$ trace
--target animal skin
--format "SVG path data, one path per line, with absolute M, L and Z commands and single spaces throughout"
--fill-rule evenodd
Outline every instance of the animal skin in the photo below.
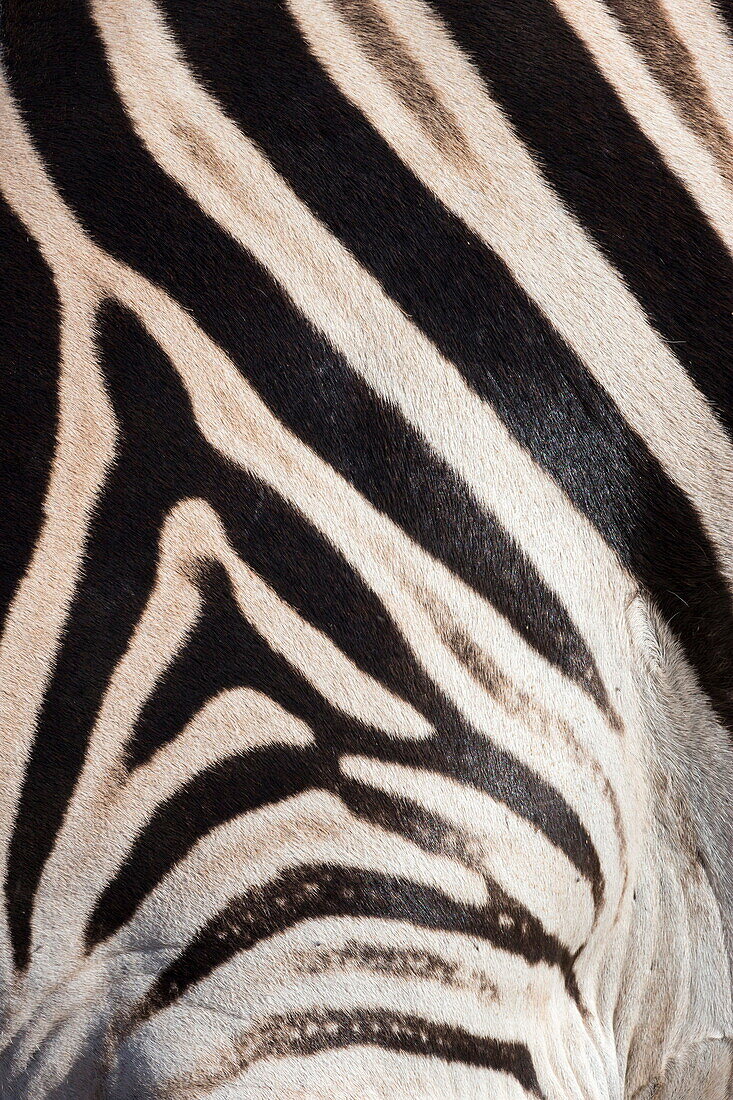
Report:
M 727 0 L 5 0 L 0 6 L 0 488 L 0 1098 L 9 1100 L 732 1100 L 733 1069 L 733 10 Z

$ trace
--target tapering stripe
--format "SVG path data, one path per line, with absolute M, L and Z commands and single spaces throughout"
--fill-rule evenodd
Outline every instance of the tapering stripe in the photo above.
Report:
M 34 242 L 0 195 L 0 388 L 0 494 L 2 501 L 0 536 L 0 630 L 8 606 L 32 556 L 40 530 L 56 440 L 58 395 L 60 306 L 53 276 Z
M 522 290 L 498 257 L 433 198 L 329 79 L 309 51 L 284 2 L 239 10 L 234 17 L 220 0 L 220 18 L 209 23 L 189 0 L 164 3 L 189 64 L 311 209 L 339 237 L 501 417 L 505 424 L 592 522 L 664 612 L 720 717 L 733 729 L 730 667 L 718 654 L 733 652 L 733 605 L 713 547 L 693 506 L 618 412 L 610 398 Z M 571 31 L 552 8 L 548 13 L 538 0 L 529 9 L 542 15 L 587 79 L 590 100 L 608 131 L 602 158 L 587 133 L 565 132 L 580 110 L 575 103 L 560 107 L 580 84 L 549 50 L 534 67 L 547 83 L 540 104 L 534 81 L 524 94 L 523 72 L 532 71 L 532 43 L 521 42 L 528 59 L 524 68 L 509 42 L 501 56 L 492 36 L 517 27 L 507 11 L 445 7 L 449 26 L 469 42 L 487 43 L 484 70 L 488 86 L 504 102 L 512 91 L 519 121 L 528 116 L 526 138 L 547 141 L 536 119 L 546 113 L 559 149 L 541 149 L 552 182 L 618 266 L 650 315 L 693 326 L 710 387 L 693 375 L 716 406 L 723 397 L 725 342 L 733 331 L 733 313 L 721 302 L 719 272 L 733 271 L 730 259 L 685 191 L 625 111 Z M 234 23 L 226 41 L 212 32 L 225 13 Z M 268 55 L 289 59 L 283 70 L 268 65 Z M 639 292 L 645 285 L 662 295 L 653 302 Z M 663 188 L 664 203 L 644 201 Z M 663 336 L 675 341 L 672 329 L 659 324 Z M 575 174 L 571 157 L 578 157 L 584 171 Z M 689 332 L 683 347 L 694 346 Z M 694 307 L 682 307 L 694 294 Z
M 382 760 L 424 769 L 468 785 L 489 795 L 523 817 L 545 835 L 575 866 L 590 884 L 597 906 L 603 901 L 605 884 L 598 854 L 583 823 L 575 812 L 551 786 L 500 751 L 486 739 L 477 737 L 470 729 L 441 727 L 439 737 L 421 743 L 419 750 L 410 744 L 399 745 L 375 741 L 365 730 L 350 751 L 374 755 Z
M 451 0 L 430 0 L 459 45 L 474 62 L 490 90 L 537 159 L 551 183 L 625 279 L 652 321 L 729 427 L 733 425 L 733 395 L 728 375 L 719 366 L 730 358 L 733 343 L 733 261 L 679 180 L 673 175 L 618 98 L 573 30 L 565 23 L 550 0 L 529 0 L 523 5 L 521 28 L 512 9 L 495 5 L 467 5 Z
M 158 807 L 146 830 L 133 847 L 119 875 L 108 884 L 91 915 L 87 928 L 87 944 L 89 949 L 108 938 L 133 916 L 139 903 L 200 838 L 233 817 L 285 799 L 318 784 L 329 785 L 328 765 L 316 750 L 275 747 L 224 760 L 200 773 L 167 802 Z
M 84 1094 L 90 1088 L 178 1097 L 232 1091 L 432 1093 L 479 1089 L 545 1098 L 614 1077 L 598 1037 L 610 1021 L 621 1051 L 635 1048 L 641 995 L 681 1021 L 700 991 L 674 1002 L 695 958 L 725 959 L 710 836 L 693 803 L 703 781 L 671 721 L 677 711 L 724 774 L 725 734 L 707 702 L 733 733 L 733 603 L 729 525 L 713 509 L 729 493 L 733 391 L 720 368 L 733 347 L 733 201 L 709 151 L 733 177 L 727 113 L 703 63 L 662 0 L 522 0 L 521 9 L 446 0 L 251 0 L 142 0 L 131 15 L 109 0 L 0 1 L 3 44 L 0 98 L 8 123 L 0 205 L 0 283 L 28 288 L 0 319 L 9 403 L 8 468 L 7 634 L 0 639 L 0 671 L 19 675 L 1 695 L 0 806 L 0 992 L 11 990 L 0 1060 L 0 1091 Z M 717 1022 L 726 982 L 713 965 L 700 1010 Z M 679 446 L 685 415 L 696 421 L 689 446 Z M 675 964 L 657 990 L 663 950 Z M 630 1082 L 650 1063 L 630 1056 Z
M 377 1011 L 361 1010 L 351 1011 L 312 1011 L 281 1018 L 271 1017 L 264 1022 L 262 1053 L 309 1053 L 354 1045 L 373 1045 L 390 1050 L 493 1070 L 513 1077 L 528 1094 L 543 1100 L 543 1095 L 529 1048 L 523 1043 L 512 1043 L 478 1035 L 457 1027 L 445 1025 L 419 1017 L 381 1010 Z
M 208 1090 L 223 1082 L 242 1075 L 262 1058 L 314 1055 L 324 1051 L 344 1049 L 354 1045 L 366 1046 L 490 1070 L 509 1075 L 530 1095 L 542 1100 L 543 1095 L 530 1051 L 525 1044 L 495 1039 L 419 1016 L 391 1011 L 356 1008 L 352 1010 L 313 1009 L 284 1014 L 272 1014 L 255 1020 L 252 1028 L 239 1037 L 234 1056 L 223 1066 L 196 1079 L 196 1085 Z
M 733 36 L 721 14 L 725 4 L 714 0 L 661 0 L 668 21 L 693 57 L 697 68 L 704 82 L 707 92 L 719 115 L 725 121 L 729 135 L 733 135 Z
M 559 944 L 538 929 L 536 920 L 530 929 L 517 920 L 502 895 L 493 896 L 484 907 L 459 904 L 443 892 L 410 880 L 345 865 L 305 865 L 286 871 L 266 885 L 235 898 L 196 933 L 189 944 L 157 978 L 134 1016 L 137 1023 L 165 1009 L 237 954 L 304 921 L 338 917 L 403 921 L 416 927 L 476 937 L 525 958 L 530 965 L 545 963 L 565 968 L 570 991 L 577 1000 L 578 994 L 570 973 L 570 963 Z
M 393 32 L 387 15 L 377 0 L 335 0 L 335 6 L 353 28 L 371 60 L 391 85 L 399 98 L 410 105 L 426 134 L 437 148 L 460 168 L 480 170 L 480 166 L 456 119 L 441 100 L 439 93 L 422 66 L 402 44 Z
M 129 751 L 130 762 L 138 766 L 174 737 L 215 693 L 247 684 L 265 693 L 315 731 L 321 755 L 309 782 L 332 787 L 336 752 L 371 752 L 382 758 L 412 762 L 459 778 L 486 791 L 541 830 L 591 882 L 597 903 L 603 898 L 603 878 L 598 857 L 583 823 L 560 794 L 520 761 L 476 733 L 427 676 L 381 604 L 334 548 L 266 486 L 221 459 L 203 440 L 192 417 L 189 398 L 171 364 L 133 316 L 110 302 L 99 318 L 101 358 L 120 429 L 117 460 L 93 526 L 86 569 L 33 748 L 11 850 L 11 919 L 18 960 L 25 959 L 29 943 L 29 914 L 36 885 L 79 771 L 104 687 L 141 612 L 155 566 L 158 529 L 178 496 L 207 499 L 222 518 L 237 553 L 309 622 L 329 636 L 362 669 L 403 698 L 439 732 L 431 748 L 425 740 L 416 759 L 409 745 L 393 756 L 395 740 L 344 715 L 328 703 L 303 676 L 275 654 L 235 607 L 229 582 L 221 567 L 202 568 L 199 581 L 207 600 L 205 613 L 142 712 Z M 127 919 L 174 864 L 214 825 L 207 804 L 219 823 L 247 810 L 251 783 L 240 778 L 228 795 L 205 800 L 196 780 L 186 786 L 155 815 L 138 838 L 121 873 L 107 892 L 96 927 L 109 936 Z M 59 728 L 64 730 L 63 769 L 56 761 Z M 134 395 L 126 383 L 133 368 L 137 382 Z M 47 810 L 42 819 L 34 811 L 42 797 Z M 99 622 L 99 601 L 107 608 L 108 619 Z M 77 698 L 76 709 L 69 713 L 68 697 Z M 165 820 L 168 843 L 159 844 Z M 150 413 L 163 406 L 165 419 Z M 249 767 L 246 759 L 231 768 Z
M 592 694 L 602 708 L 608 703 L 592 657 L 565 610 L 506 531 L 474 501 L 461 481 L 429 450 L 401 416 L 373 396 L 335 352 L 295 310 L 265 270 L 231 240 L 160 169 L 137 140 L 111 86 L 96 34 L 81 10 L 74 5 L 62 19 L 62 4 L 54 18 L 50 11 L 44 19 L 47 33 L 57 34 L 56 71 L 47 62 L 44 77 L 53 89 L 44 94 L 31 53 L 37 34 L 25 23 L 34 18 L 31 10 L 8 8 L 23 50 L 8 51 L 11 80 L 60 190 L 95 238 L 112 253 L 167 289 L 232 357 L 277 415 L 417 540 L 494 603 L 531 645 Z M 73 56 L 79 59 L 85 85 L 82 99 L 90 112 L 84 128 L 79 127 L 80 112 L 71 110 L 73 82 L 67 70 Z M 455 245 L 464 232 L 454 225 Z
M 341 781 L 338 790 L 347 807 L 358 815 L 388 830 L 399 833 L 424 850 L 437 855 L 447 855 L 464 863 L 469 869 L 474 870 L 474 859 L 467 846 L 462 846 L 461 839 L 442 816 L 427 810 L 413 802 L 407 795 L 397 798 L 386 792 L 353 781 Z M 520 954 L 532 964 L 543 962 L 558 967 L 562 972 L 568 992 L 575 1001 L 579 1001 L 579 993 L 573 969 L 573 957 L 566 947 L 543 927 L 542 922 L 526 907 L 508 894 L 493 880 L 486 876 L 489 904 L 502 914 L 501 925 L 507 934 L 495 942 L 504 949 Z
M 283 547 L 275 588 L 296 571 L 286 586 L 286 596 L 310 614 L 360 664 L 402 692 L 407 683 L 424 704 L 434 693 L 421 672 L 417 674 L 414 660 L 391 659 L 383 611 L 362 594 L 344 607 L 343 596 L 353 581 L 345 579 L 343 589 L 335 580 L 348 574 L 325 546 L 290 560 L 295 516 L 276 505 L 277 518 L 263 505 L 273 499 L 262 486 L 233 473 L 227 465 L 205 463 L 197 444 L 187 461 L 185 440 L 193 440 L 197 433 L 171 425 L 180 400 L 168 385 L 146 384 L 157 354 L 138 331 L 125 338 L 113 323 L 109 341 L 118 347 L 110 356 L 119 384 L 111 376 L 121 422 L 126 425 L 125 439 L 92 534 L 85 581 L 71 610 L 72 629 L 64 642 L 31 757 L 12 845 L 10 864 L 12 924 L 17 961 L 28 958 L 32 898 L 82 764 L 103 689 L 130 636 L 154 573 L 154 541 L 164 512 L 176 498 L 163 493 L 157 503 L 151 489 L 175 485 L 175 493 L 210 496 L 235 531 L 242 521 L 231 512 L 235 500 L 257 526 L 237 548 L 256 566 L 273 573 L 272 550 Z M 102 204 L 99 215 L 112 243 L 132 240 L 142 254 L 166 220 L 165 206 L 159 211 L 160 220 L 150 224 L 144 245 L 122 225 L 110 228 L 107 202 Z M 221 257 L 231 245 L 221 234 L 216 234 L 216 254 L 210 260 L 202 284 L 188 289 L 192 297 L 221 278 Z M 166 203 L 181 203 L 187 243 L 193 237 L 198 211 L 173 188 L 164 190 Z M 581 641 L 562 627 L 562 608 L 550 615 L 565 645 L 581 646 L 578 672 L 582 682 L 589 665 Z M 322 559 L 329 579 L 315 589 L 298 575 L 297 562 L 310 563 Z M 64 728 L 63 768 L 54 771 L 54 784 L 48 789 L 49 766 L 55 752 L 57 728 Z M 140 360 L 138 392 L 133 400 L 125 388 L 131 362 Z M 144 420 L 147 409 L 164 407 L 172 419 L 168 435 L 165 422 Z M 585 851 L 588 838 L 576 831 L 561 842 Z M 242 313 L 240 297 L 221 323 L 237 324 Z M 291 529 L 288 537 L 274 545 L 267 531 Z M 42 794 L 49 810 L 41 821 L 33 811 Z M 106 592 L 104 623 L 96 617 L 101 592 Z M 168 715 L 167 735 L 167 740 L 177 732 Z M 141 204 L 139 229 L 145 222 L 147 204 Z M 440 722 L 459 729 L 454 715 Z M 199 471 L 194 483 L 185 478 L 188 470 Z M 215 317 L 217 303 L 204 297 Z M 535 779 L 524 769 L 525 781 L 531 787 Z M 177 253 L 172 239 L 167 262 Z M 188 269 L 189 253 L 183 251 L 183 268 Z M 154 180 L 148 198 L 154 198 L 158 181 Z M 83 683 L 78 680 L 82 669 L 90 673 Z M 232 283 L 241 291 L 238 269 Z M 374 639 L 370 641 L 369 623 L 375 623 Z M 66 708 L 67 698 L 75 698 L 73 709 Z M 148 477 L 151 468 L 157 472 L 152 485 Z M 100 644 L 99 626 L 104 628 L 104 644 Z M 243 262 L 239 251 L 231 263 Z M 185 287 L 185 269 L 178 276 Z M 73 178 L 77 167 L 68 163 Z M 94 100 L 96 113 L 102 98 Z M 540 612 L 548 605 L 540 599 Z
M 659 0 L 605 0 L 622 25 L 635 45 L 645 59 L 654 75 L 671 97 L 681 115 L 712 152 L 726 178 L 733 184 L 733 138 L 711 100 L 697 67 L 693 56 L 668 20 L 663 3 Z

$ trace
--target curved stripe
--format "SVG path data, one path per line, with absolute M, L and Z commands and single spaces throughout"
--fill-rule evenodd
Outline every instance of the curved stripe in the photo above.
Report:
M 9 5 L 5 20 L 16 29 L 8 55 L 9 74 L 34 136 L 63 194 L 93 235 L 109 251 L 167 289 L 235 361 L 275 413 L 381 509 L 497 607 L 532 646 L 592 695 L 602 709 L 607 707 L 606 694 L 591 655 L 568 614 L 517 545 L 491 515 L 480 509 L 466 487 L 395 411 L 375 397 L 334 350 L 303 320 L 268 273 L 214 224 L 157 165 L 137 139 L 113 91 L 95 30 L 79 6 L 44 14 L 44 34 L 54 34 L 56 46 L 43 63 L 32 52 L 40 40 L 32 9 Z M 83 73 L 83 88 L 75 87 L 68 70 L 72 64 Z M 80 126 L 79 94 L 89 114 L 85 127 Z
M 353 1045 L 364 1045 L 496 1071 L 512 1076 L 528 1094 L 544 1100 L 531 1054 L 525 1044 L 489 1038 L 458 1027 L 441 1024 L 422 1017 L 392 1011 L 357 1008 L 352 1010 L 314 1010 L 262 1017 L 235 1042 L 235 1056 L 211 1072 L 195 1079 L 196 1087 L 208 1090 L 238 1077 L 259 1060 L 265 1058 L 314 1055 L 323 1051 L 343 1049 Z
M 599 906 L 604 896 L 604 878 L 598 854 L 582 821 L 555 788 L 490 742 L 464 727 L 458 730 L 438 726 L 439 732 L 435 738 L 422 741 L 417 752 L 410 744 L 394 745 L 363 730 L 351 752 L 374 756 L 385 762 L 401 764 L 437 773 L 482 791 L 522 817 L 545 835 L 549 841 L 564 853 L 591 885 L 595 902 Z
M 574 953 L 582 948 L 600 914 L 593 897 L 593 885 L 567 856 L 524 816 L 507 815 L 506 806 L 492 796 L 438 772 L 380 760 L 374 756 L 342 756 L 338 765 L 346 780 L 340 784 L 340 795 L 352 812 L 379 822 L 382 827 L 400 832 L 402 823 L 412 844 L 462 865 L 467 871 L 495 880 L 508 894 L 531 910 L 547 931 Z M 557 906 L 558 897 L 563 897 L 562 906 Z
M 84 575 L 69 612 L 69 624 L 44 701 L 22 789 L 8 860 L 8 911 L 17 964 L 22 966 L 28 958 L 33 895 L 83 764 L 91 729 L 109 680 L 128 643 L 154 582 L 158 536 L 165 515 L 179 497 L 205 497 L 217 509 L 233 536 L 236 551 L 308 620 L 325 631 L 359 666 L 404 697 L 407 690 L 422 713 L 435 693 L 379 602 L 335 551 L 302 519 L 262 484 L 218 457 L 201 438 L 192 418 L 189 401 L 172 367 L 131 314 L 109 303 L 99 316 L 103 369 L 121 431 L 114 463 L 91 526 Z M 191 689 L 183 692 L 157 737 L 164 739 L 181 728 L 170 726 L 171 717 L 188 721 L 196 711 L 195 677 Z M 151 409 L 166 408 L 166 418 L 151 415 Z M 135 388 L 128 386 L 134 364 Z
M 316 750 L 277 746 L 248 753 L 213 765 L 201 772 L 174 796 L 157 808 L 143 833 L 132 847 L 123 867 L 102 893 L 88 922 L 86 936 L 88 950 L 111 936 L 133 915 L 140 901 L 154 889 L 165 875 L 196 843 L 219 825 L 234 817 L 302 792 L 312 786 L 330 785 L 327 763 Z
M 205 86 L 213 88 L 225 109 L 259 145 L 296 193 L 379 281 L 483 399 L 491 403 L 507 427 L 595 526 L 657 603 L 675 632 L 719 716 L 733 729 L 733 679 L 726 655 L 733 652 L 733 601 L 721 574 L 718 558 L 694 507 L 620 415 L 610 398 L 522 290 L 499 257 L 435 200 L 328 78 L 305 45 L 284 2 L 230 11 L 226 0 L 214 3 L 218 18 L 211 21 L 189 0 L 165 0 L 164 5 L 189 63 Z M 617 104 L 609 127 L 620 118 L 643 151 L 641 178 L 630 181 L 627 161 L 598 158 L 586 135 L 572 134 L 571 149 L 558 130 L 569 123 L 565 113 L 554 119 L 556 137 L 569 161 L 576 154 L 592 184 L 579 182 L 581 198 L 598 217 L 606 219 L 607 193 L 634 224 L 616 229 L 640 280 L 648 251 L 664 248 L 664 302 L 676 310 L 694 293 L 694 307 L 681 316 L 697 326 L 702 341 L 725 340 L 733 330 L 733 311 L 721 304 L 721 273 L 732 272 L 722 297 L 733 287 L 733 264 L 685 192 Z M 489 8 L 463 5 L 455 18 L 470 43 L 491 43 L 491 59 L 519 96 L 522 71 L 510 44 L 498 58 Z M 646 210 L 643 196 L 668 186 L 669 209 L 680 221 L 681 255 L 668 256 L 670 236 L 664 203 L 655 201 L 650 223 L 637 230 L 638 209 Z M 725 347 L 715 344 L 705 362 L 716 393 L 698 382 L 717 406 L 728 386 L 723 370 Z M 599 115 L 613 95 L 586 59 L 590 100 L 597 99 Z M 558 84 L 556 96 L 567 94 L 567 69 L 543 55 L 542 61 Z M 535 111 L 551 112 L 552 91 L 544 89 L 550 105 L 530 99 L 523 107 L 537 129 Z M 514 15 L 493 9 L 498 26 L 515 27 Z M 226 18 L 232 33 L 223 41 L 212 28 Z M 631 188 L 644 188 L 627 208 L 625 197 Z M 550 18 L 566 37 L 572 34 L 554 13 Z M 287 65 L 270 65 L 271 57 L 287 58 Z M 675 285 L 677 269 L 687 288 Z M 484 70 L 493 91 L 487 59 Z
M 457 903 L 443 892 L 423 884 L 354 867 L 316 864 L 289 869 L 267 884 L 235 898 L 200 929 L 182 952 L 160 973 L 131 1018 L 135 1025 L 170 1006 L 190 988 L 243 951 L 306 920 L 353 917 L 403 921 L 416 927 L 476 937 L 525 958 L 531 966 L 543 962 L 562 967 L 566 961 L 558 944 L 539 944 L 536 937 L 508 919 L 503 897 L 494 897 L 482 908 Z M 577 999 L 577 989 L 565 974 L 573 995 Z M 547 958 L 540 948 L 548 949 Z
M 326 635 L 363 670 L 412 705 L 438 732 L 415 757 L 408 746 L 394 757 L 393 738 L 367 728 L 331 707 L 303 676 L 272 651 L 236 608 L 227 574 L 220 566 L 205 565 L 198 577 L 208 605 L 183 649 L 168 669 L 143 712 L 130 748 L 130 763 L 139 764 L 178 733 L 216 691 L 248 685 L 262 691 L 313 729 L 319 745 L 318 783 L 327 785 L 336 751 L 357 751 L 428 767 L 480 787 L 540 828 L 591 881 L 598 901 L 603 890 L 599 859 L 584 826 L 559 793 L 523 764 L 476 733 L 426 675 L 382 605 L 340 555 L 309 524 L 263 484 L 225 461 L 204 442 L 194 421 L 189 399 L 170 361 L 127 309 L 108 302 L 98 318 L 102 367 L 119 426 L 116 461 L 92 525 L 84 580 L 76 595 L 67 632 L 38 728 L 11 846 L 9 905 L 17 961 L 27 958 L 33 895 L 85 757 L 87 742 L 107 683 L 138 621 L 154 577 L 158 531 L 177 497 L 205 498 L 222 518 L 234 550 L 296 611 Z M 124 868 L 100 908 L 110 910 L 97 924 L 109 934 L 133 913 L 145 896 L 211 826 L 195 780 L 162 806 L 138 839 Z M 216 811 L 228 818 L 246 810 L 247 784 L 235 799 L 222 797 Z M 170 842 L 161 846 L 158 837 L 162 819 L 169 822 Z M 63 758 L 59 760 L 59 729 L 63 729 Z M 42 817 L 35 812 L 41 801 L 47 809 Z M 164 419 L 150 413 L 165 407 Z M 178 819 L 188 824 L 177 833 Z
M 317 947 L 309 944 L 288 953 L 288 961 L 298 973 L 309 975 L 345 972 L 368 972 L 399 977 L 409 981 L 420 980 L 438 983 L 451 990 L 458 990 L 475 996 L 480 1002 L 495 1003 L 501 998 L 498 984 L 488 977 L 478 965 L 470 966 L 445 957 L 425 947 L 390 946 L 377 942 L 373 943 L 355 938 L 332 946 Z
M 476 864 L 467 847 L 464 836 L 441 816 L 420 806 L 407 797 L 397 798 L 386 792 L 355 781 L 340 782 L 339 792 L 346 805 L 354 814 L 390 831 L 396 832 L 427 852 L 456 859 L 471 870 L 476 870 Z M 497 882 L 482 871 L 492 904 L 501 909 L 503 923 L 515 933 L 515 937 L 500 944 L 503 948 L 520 954 L 531 963 L 543 962 L 560 967 L 569 993 L 577 1003 L 579 995 L 573 969 L 574 956 L 558 939 L 544 928 L 542 923 L 529 909 L 507 893 Z
M 266 694 L 307 725 L 317 740 L 318 751 L 307 750 L 299 767 L 289 762 L 288 749 L 267 750 L 265 769 L 286 769 L 260 782 L 256 754 L 223 761 L 182 786 L 178 792 L 160 805 L 137 838 L 125 862 L 96 905 L 87 936 L 89 947 L 114 934 L 132 915 L 162 879 L 212 828 L 259 805 L 260 790 L 277 781 L 283 784 L 283 796 L 313 785 L 339 792 L 354 813 L 371 821 L 368 792 L 338 775 L 337 754 L 356 751 L 448 775 L 488 793 L 543 832 L 590 882 L 597 906 L 603 899 L 604 883 L 598 855 L 580 819 L 557 792 L 526 767 L 472 732 L 444 700 L 424 698 L 423 707 L 440 730 L 436 738 L 422 739 L 417 750 L 367 728 L 331 707 L 304 677 L 270 649 L 234 608 L 226 574 L 211 570 L 208 582 L 210 609 L 161 686 L 164 701 L 159 714 L 174 733 L 216 692 L 245 683 Z M 397 822 L 395 831 L 414 841 L 408 822 Z M 174 709 L 171 718 L 165 713 L 168 704 Z

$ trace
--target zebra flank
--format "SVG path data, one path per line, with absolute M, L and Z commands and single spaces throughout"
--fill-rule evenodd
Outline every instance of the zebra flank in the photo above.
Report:
M 733 15 L 724 0 L 441 0 L 6 0 L 0 7 L 0 477 L 0 1097 L 4 1100 L 522 1100 L 733 1100 Z

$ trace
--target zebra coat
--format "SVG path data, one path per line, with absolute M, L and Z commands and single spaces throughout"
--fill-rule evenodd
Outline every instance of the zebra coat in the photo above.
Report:
M 0 1095 L 5 1100 L 347 1100 L 520 1100 L 725 1100 L 733 1095 L 733 517 L 733 15 L 725 0 L 124 0 L 4 0 L 0 102 L 3 472 L 0 680 Z

